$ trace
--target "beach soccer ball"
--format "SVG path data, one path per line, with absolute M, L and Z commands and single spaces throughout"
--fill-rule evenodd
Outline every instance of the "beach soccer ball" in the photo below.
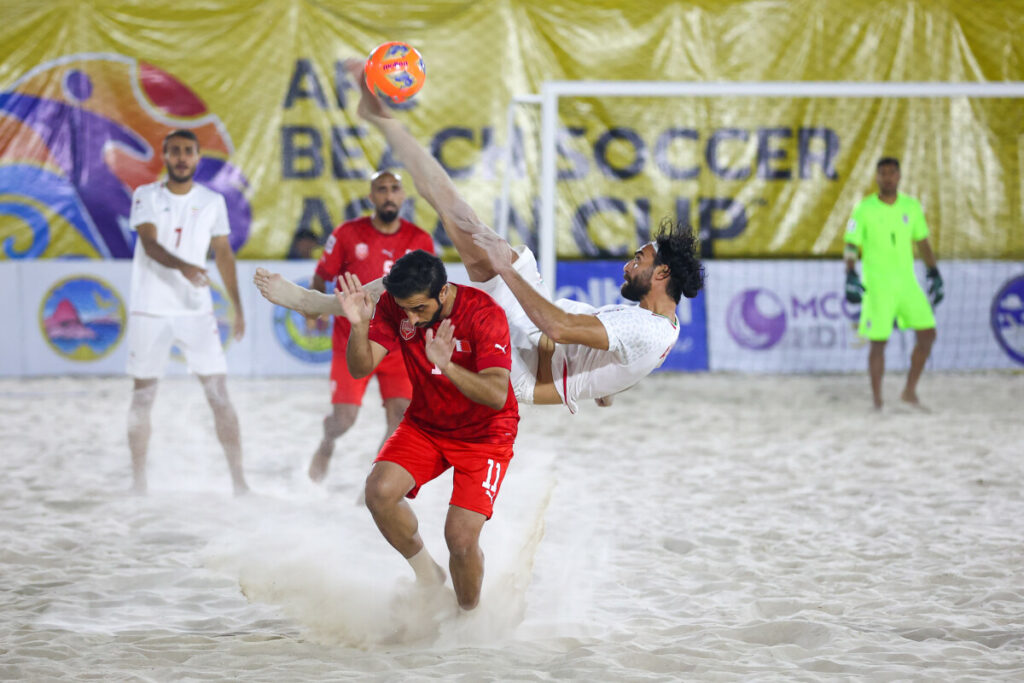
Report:
M 370 90 L 380 96 L 388 98 L 397 103 L 407 100 L 419 91 L 425 80 L 425 69 L 422 57 L 417 50 L 403 42 L 388 42 L 377 47 L 370 53 L 365 66 L 366 83 Z

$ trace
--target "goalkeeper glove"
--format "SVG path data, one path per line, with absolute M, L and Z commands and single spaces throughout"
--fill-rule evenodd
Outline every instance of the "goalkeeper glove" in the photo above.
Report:
M 865 290 L 855 270 L 849 270 L 847 273 L 845 288 L 845 298 L 850 303 L 860 303 L 862 299 L 862 294 Z
M 944 282 L 937 268 L 935 266 L 928 268 L 926 275 L 927 289 L 929 297 L 933 306 L 938 304 L 944 299 Z

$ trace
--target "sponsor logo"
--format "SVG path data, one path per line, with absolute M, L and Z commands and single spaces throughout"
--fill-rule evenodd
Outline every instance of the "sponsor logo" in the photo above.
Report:
M 411 324 L 407 318 L 402 318 L 400 325 L 400 334 L 403 339 L 407 341 L 412 340 L 416 334 L 416 328 Z
M 311 328 L 304 315 L 281 306 L 274 306 L 272 314 L 272 327 L 278 343 L 292 356 L 303 362 L 314 364 L 330 363 L 332 356 L 332 340 L 333 318 L 326 320 L 319 318 Z M 294 282 L 307 289 L 311 283 L 309 278 L 301 278 Z M 331 286 L 328 282 L 327 290 L 331 292 Z
M 508 345 L 501 345 L 496 343 L 495 342 L 494 347 L 503 353 L 507 353 L 507 349 Z
M 993 333 L 997 341 L 1006 354 L 1017 363 L 1024 364 L 1024 276 L 1018 276 L 1004 284 L 994 297 L 991 308 L 990 320 Z
M 865 342 L 853 334 L 859 315 L 859 307 L 847 303 L 841 293 L 833 291 L 777 293 L 763 288 L 745 289 L 734 296 L 726 310 L 725 321 L 727 330 L 740 347 L 761 352 L 779 346 L 797 349 L 817 350 L 863 346 Z
M 726 326 L 733 339 L 742 347 L 753 350 L 762 350 L 770 348 L 779 342 L 786 330 L 786 316 L 782 301 L 771 291 L 759 288 L 745 290 L 734 297 L 730 303 L 726 312 Z
M 128 227 L 132 189 L 159 179 L 165 171 L 161 149 L 164 135 L 177 128 L 189 128 L 200 138 L 202 153 L 194 179 L 225 196 L 231 230 L 230 241 L 235 251 L 247 241 L 252 209 L 245 195 L 249 182 L 238 168 L 225 161 L 235 150 L 223 123 L 187 85 L 155 66 L 124 55 L 93 53 L 64 56 L 36 65 L 0 94 L 0 118 L 5 122 L 4 145 L 0 147 L 0 212 L 17 217 L 31 228 L 28 240 L 3 240 L 1 259 L 67 256 L 94 258 L 131 258 L 134 238 Z
M 39 322 L 42 333 L 50 345 L 59 355 L 70 360 L 88 362 L 100 359 L 108 355 L 118 344 L 124 333 L 126 318 L 124 302 L 113 287 L 101 279 L 85 275 L 67 277 L 53 285 L 43 297 L 39 313 Z

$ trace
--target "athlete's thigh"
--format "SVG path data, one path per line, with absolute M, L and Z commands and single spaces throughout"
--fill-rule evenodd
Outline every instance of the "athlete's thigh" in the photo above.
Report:
M 392 399 L 399 399 L 412 400 L 412 384 L 410 380 L 401 353 L 388 353 L 375 370 L 374 375 L 377 379 L 381 395 L 382 403 Z
M 226 360 L 216 319 L 212 312 L 207 314 L 175 316 L 172 318 L 175 337 L 186 359 L 189 369 L 197 375 L 211 375 L 226 374 L 227 370 Z
M 333 351 L 330 376 L 331 404 L 348 404 L 356 406 L 361 406 L 365 392 L 370 380 L 370 376 L 362 378 L 354 378 L 348 370 L 344 347 L 339 350 L 336 346 Z
M 451 440 L 444 445 L 445 457 L 451 462 L 454 469 L 453 488 L 450 504 L 459 507 L 482 514 L 489 520 L 493 512 L 493 507 L 513 454 L 513 444 L 471 443 Z
M 134 313 L 130 315 L 128 326 L 128 357 L 126 369 L 128 374 L 137 378 L 159 378 L 163 375 L 174 339 L 173 328 L 170 318 L 163 316 L 156 316 Z
M 934 328 L 936 324 L 933 310 L 927 296 L 915 280 L 905 286 L 900 293 L 897 317 L 900 328 L 905 329 L 921 330 Z
M 897 306 L 897 300 L 892 291 L 888 289 L 876 288 L 865 292 L 861 307 L 858 331 L 859 335 L 873 341 L 880 341 L 887 340 L 891 335 L 893 330 Z
M 404 419 L 381 448 L 374 462 L 389 462 L 399 465 L 411 474 L 416 484 L 405 496 L 409 498 L 415 498 L 421 486 L 439 476 L 451 466 L 445 458 L 441 449 L 434 439 Z

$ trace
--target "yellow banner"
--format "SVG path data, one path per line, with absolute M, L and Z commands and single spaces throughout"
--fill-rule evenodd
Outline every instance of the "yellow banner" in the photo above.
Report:
M 355 118 L 352 86 L 340 72 L 340 60 L 391 39 L 408 41 L 423 53 L 428 75 L 425 88 L 399 115 L 438 158 L 485 221 L 497 223 L 507 105 L 513 96 L 537 91 L 545 80 L 928 81 L 1024 80 L 1015 26 L 1024 3 L 878 3 L 871 0 L 799 0 L 780 6 L 751 1 L 693 2 L 540 0 L 442 1 L 403 7 L 356 1 L 333 5 L 292 0 L 204 3 L 201 10 L 169 2 L 6 1 L 0 35 L 0 258 L 129 257 L 133 237 L 126 224 L 132 189 L 163 176 L 160 141 L 173 128 L 194 128 L 204 148 L 197 179 L 226 195 L 234 245 L 245 258 L 283 258 L 300 229 L 325 237 L 335 224 L 365 212 L 369 174 L 393 163 L 379 136 Z M 666 215 L 700 227 L 708 250 L 718 256 L 837 256 L 844 224 L 856 200 L 873 190 L 874 162 L 883 154 L 901 158 L 904 190 L 922 200 L 939 256 L 1024 258 L 1022 218 L 1023 108 L 1017 100 L 734 98 L 593 98 L 564 100 L 560 113 L 558 252 L 566 258 L 628 254 Z M 538 112 L 526 106 L 517 114 L 511 233 L 516 240 L 532 240 L 539 192 Z M 443 241 L 433 211 L 411 193 L 404 213 Z

